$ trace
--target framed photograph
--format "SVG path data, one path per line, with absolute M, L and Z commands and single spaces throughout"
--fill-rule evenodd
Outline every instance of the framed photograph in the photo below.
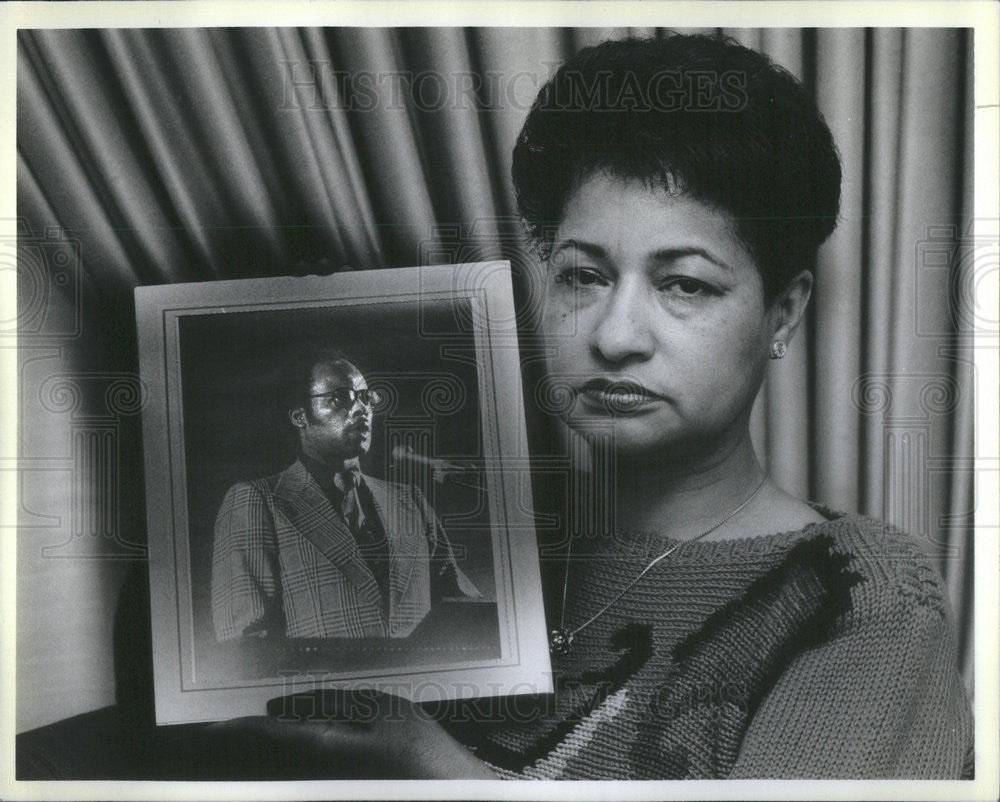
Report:
M 153 394 L 143 414 L 157 723 L 168 724 L 264 713 L 266 700 L 320 687 L 373 687 L 420 701 L 551 691 L 532 508 L 510 268 L 506 261 L 299 277 L 142 287 L 135 290 L 141 375 Z
M 6 53 L 6 210 L 0 217 L 3 416 L 0 742 L 6 743 L 0 798 L 496 798 L 997 799 L 1000 786 L 1000 537 L 1000 396 L 1000 84 L 1000 16 L 989 2 L 730 2 L 256 3 L 8 3 L 0 7 L 0 52 Z M 367 705 L 372 686 L 401 704 Z M 298 693 L 330 688 L 313 709 Z

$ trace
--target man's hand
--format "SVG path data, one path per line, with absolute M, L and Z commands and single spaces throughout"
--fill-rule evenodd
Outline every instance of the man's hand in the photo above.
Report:
M 407 700 L 374 690 L 321 690 L 270 700 L 267 716 L 241 718 L 210 725 L 211 737 L 226 740 L 226 751 L 240 755 L 242 762 L 253 767 L 256 755 L 260 755 L 260 765 L 287 778 L 372 779 L 496 779 L 495 775 L 417 706 Z

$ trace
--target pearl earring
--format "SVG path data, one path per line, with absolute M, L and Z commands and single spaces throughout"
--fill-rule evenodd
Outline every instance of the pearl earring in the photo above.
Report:
M 787 354 L 787 347 L 783 340 L 775 340 L 771 345 L 769 355 L 771 359 L 781 359 Z

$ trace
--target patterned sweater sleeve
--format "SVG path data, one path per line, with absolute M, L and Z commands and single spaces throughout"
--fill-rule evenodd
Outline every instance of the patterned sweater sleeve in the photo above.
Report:
M 793 656 L 761 700 L 749 723 L 729 777 L 822 778 L 826 777 L 955 779 L 972 775 L 972 724 L 970 707 L 958 672 L 950 611 L 939 574 L 902 533 L 884 529 L 879 540 L 861 538 L 850 545 L 852 570 L 860 577 L 850 590 L 851 607 L 823 638 Z

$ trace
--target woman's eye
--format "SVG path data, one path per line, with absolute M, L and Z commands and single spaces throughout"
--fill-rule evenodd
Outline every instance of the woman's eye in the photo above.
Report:
M 681 277 L 667 280 L 661 284 L 661 289 L 669 291 L 681 296 L 693 296 L 710 293 L 710 288 L 702 282 L 695 279 Z
M 566 268 L 555 275 L 555 282 L 573 287 L 578 287 L 582 288 L 600 286 L 608 284 L 601 273 L 596 270 L 588 268 Z

